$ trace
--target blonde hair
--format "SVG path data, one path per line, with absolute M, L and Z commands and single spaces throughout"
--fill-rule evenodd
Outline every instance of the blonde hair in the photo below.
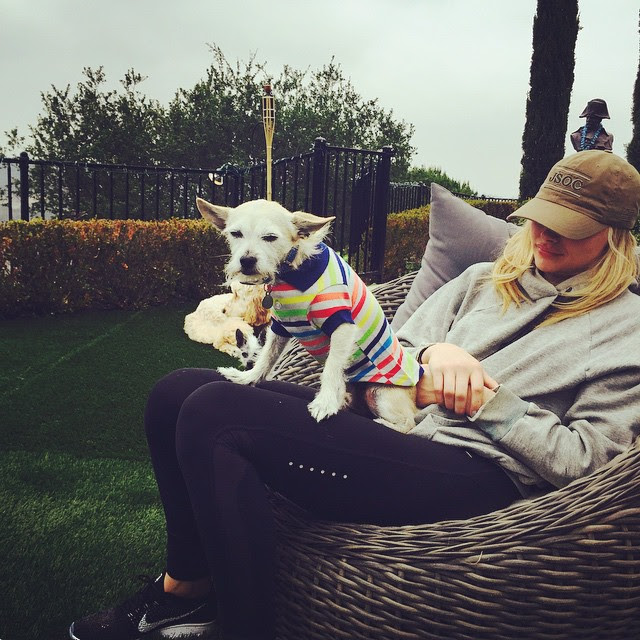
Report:
M 584 286 L 563 294 L 564 301 L 556 301 L 552 305 L 556 310 L 545 318 L 538 326 L 544 326 L 556 323 L 567 318 L 583 314 L 613 299 L 626 290 L 635 279 L 638 273 L 638 265 L 635 251 L 637 242 L 631 232 L 624 229 L 610 227 L 608 234 L 608 249 L 593 267 L 589 271 L 590 275 Z M 519 286 L 518 279 L 528 270 L 534 266 L 534 255 L 530 228 L 531 224 L 529 220 L 507 243 L 501 256 L 495 261 L 491 275 L 492 282 L 503 303 L 503 313 L 507 310 L 512 303 L 518 306 L 527 300 L 527 296 Z

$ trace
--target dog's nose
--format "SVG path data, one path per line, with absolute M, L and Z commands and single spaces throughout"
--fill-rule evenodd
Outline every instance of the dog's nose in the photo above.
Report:
M 240 263 L 242 272 L 247 275 L 255 274 L 255 269 L 257 262 L 257 258 L 252 256 L 245 256 L 240 258 Z

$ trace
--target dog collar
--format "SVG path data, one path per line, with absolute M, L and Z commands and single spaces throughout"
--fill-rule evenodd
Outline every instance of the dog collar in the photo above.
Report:
M 261 302 L 263 308 L 268 310 L 273 307 L 273 298 L 271 292 L 273 288 L 273 284 L 264 284 L 265 294 Z
M 283 273 L 292 270 L 292 264 L 298 253 L 298 246 L 293 246 L 290 250 L 287 255 L 281 263 L 276 274 L 276 279 L 279 279 Z M 273 282 L 267 277 L 264 282 L 265 294 L 261 302 L 263 308 L 270 309 L 273 305 L 273 298 L 271 294 L 273 287 Z
M 280 269 L 284 266 L 288 268 L 292 268 L 292 264 L 296 257 L 298 253 L 298 245 L 294 245 L 290 250 L 285 258 L 281 264 Z

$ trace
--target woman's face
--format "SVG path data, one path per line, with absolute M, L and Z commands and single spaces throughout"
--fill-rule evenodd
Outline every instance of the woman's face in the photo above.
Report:
M 534 221 L 531 221 L 531 234 L 533 246 L 535 265 L 549 283 L 556 285 L 565 280 L 594 266 L 595 264 L 608 248 L 608 227 L 592 236 L 579 240 L 569 239 Z

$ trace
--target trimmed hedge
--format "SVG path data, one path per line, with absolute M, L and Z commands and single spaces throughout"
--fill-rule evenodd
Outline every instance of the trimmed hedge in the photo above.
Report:
M 218 292 L 223 278 L 223 267 L 228 249 L 222 236 L 204 221 L 174 220 L 159 222 L 97 220 L 87 222 L 34 220 L 30 222 L 5 222 L 0 225 L 0 318 L 79 311 L 87 309 L 138 308 L 181 301 L 202 299 Z
M 387 233 L 384 269 L 384 279 L 393 279 L 410 271 L 419 269 L 421 261 L 429 235 L 429 222 L 430 204 L 422 207 L 390 215 L 387 220 Z M 483 211 L 489 215 L 505 220 L 507 216 L 518 208 L 519 203 L 512 201 L 497 201 L 471 200 L 467 202 L 472 206 Z
M 408 210 L 403 212 L 389 215 L 387 219 L 387 225 L 386 246 L 384 264 L 384 279 L 388 280 L 418 269 L 429 237 L 429 218 L 430 204 L 419 208 Z
M 15 221 L 0 223 L 0 319 L 31 315 L 72 312 L 90 309 L 138 308 L 192 300 L 200 300 L 220 292 L 228 249 L 223 237 L 210 225 L 201 220 L 172 219 L 167 221 L 94 220 L 90 221 L 52 220 Z M 385 280 L 419 268 L 428 236 L 428 206 L 390 215 L 387 222 L 387 247 L 385 255 Z M 472 201 L 471 205 L 502 218 L 515 209 L 515 203 Z
M 513 200 L 496 200 L 492 201 L 480 200 L 467 200 L 468 204 L 487 213 L 489 215 L 504 220 L 512 213 L 524 203 Z

